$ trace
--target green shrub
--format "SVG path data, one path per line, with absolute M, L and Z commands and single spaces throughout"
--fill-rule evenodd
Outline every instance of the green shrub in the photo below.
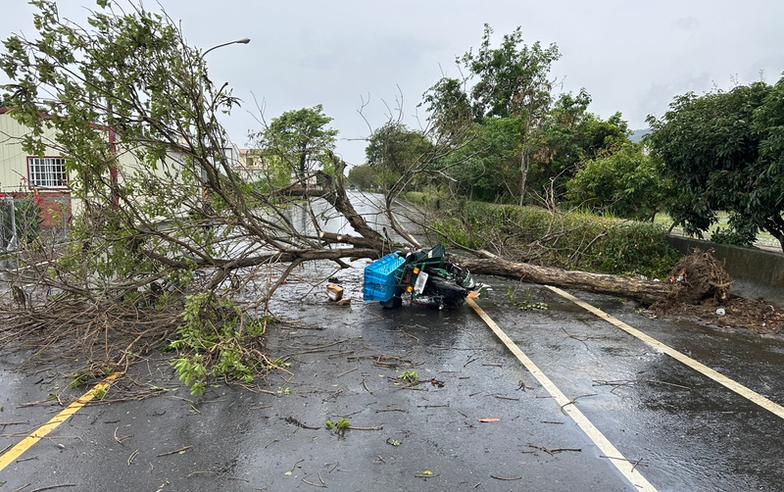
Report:
M 422 191 L 413 191 L 403 194 L 403 199 L 412 204 L 438 210 L 449 203 L 449 199 L 447 193 L 434 187 L 427 187 Z
M 671 186 L 665 178 L 660 164 L 644 152 L 641 145 L 628 143 L 622 146 L 611 155 L 589 161 L 567 184 L 567 196 L 570 204 L 600 213 L 607 213 L 626 218 L 641 220 L 652 220 L 657 210 L 662 209 Z
M 616 274 L 639 274 L 663 279 L 680 256 L 665 240 L 666 230 L 660 225 L 597 216 L 584 212 L 554 213 L 539 207 L 491 204 L 480 202 L 467 202 L 463 208 L 451 210 L 433 223 L 433 227 L 447 243 L 451 241 L 473 249 L 491 248 L 495 244 L 504 244 L 517 259 L 562 268 Z
M 252 383 L 256 374 L 270 367 L 269 361 L 262 354 L 260 336 L 264 335 L 267 319 L 251 319 L 233 301 L 219 298 L 209 291 L 188 296 L 186 300 L 183 322 L 178 331 L 178 338 L 169 344 L 169 348 L 178 351 L 179 356 L 172 363 L 180 379 L 191 391 L 194 396 L 203 396 L 210 378 L 219 377 L 248 384 Z

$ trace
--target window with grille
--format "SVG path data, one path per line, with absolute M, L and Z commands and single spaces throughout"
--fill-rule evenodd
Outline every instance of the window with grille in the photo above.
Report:
M 30 186 L 34 188 L 63 188 L 67 187 L 67 178 L 65 166 L 65 159 L 60 157 L 28 157 L 28 173 Z

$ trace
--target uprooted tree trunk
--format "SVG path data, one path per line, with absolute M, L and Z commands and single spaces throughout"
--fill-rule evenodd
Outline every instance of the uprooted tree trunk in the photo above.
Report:
M 652 303 L 673 294 L 673 286 L 669 284 L 613 275 L 593 273 L 578 271 L 570 271 L 557 268 L 510 261 L 498 258 L 466 258 L 459 261 L 460 265 L 466 267 L 473 273 L 495 275 L 517 279 L 528 282 L 570 288 L 575 288 L 589 291 L 616 295 L 642 301 L 648 303 Z
M 671 302 L 698 303 L 708 298 L 720 301 L 727 299 L 731 282 L 729 276 L 712 252 L 695 250 L 692 254 L 685 257 L 676 264 L 666 282 L 660 282 L 624 276 L 575 271 L 511 261 L 495 257 L 460 259 L 459 264 L 475 273 L 503 276 L 528 282 L 577 289 L 629 298 L 648 304 Z

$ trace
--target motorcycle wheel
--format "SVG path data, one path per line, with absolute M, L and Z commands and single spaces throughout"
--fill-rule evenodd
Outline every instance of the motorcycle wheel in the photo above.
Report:
M 447 308 L 455 308 L 461 306 L 464 302 L 467 294 L 467 290 L 453 283 L 439 277 L 431 277 L 428 288 L 426 293 L 434 297 L 441 299 L 440 305 Z

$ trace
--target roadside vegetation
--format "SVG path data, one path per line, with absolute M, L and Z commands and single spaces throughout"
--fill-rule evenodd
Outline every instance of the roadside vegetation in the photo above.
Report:
M 437 204 L 422 193 L 411 192 L 405 195 L 406 200 L 435 209 L 430 231 L 441 241 L 474 250 L 489 250 L 515 260 L 540 265 L 549 265 L 571 270 L 628 275 L 642 275 L 652 278 L 665 279 L 681 255 L 666 242 L 666 229 L 659 224 L 594 215 L 586 211 L 551 211 L 541 207 L 497 204 L 474 201 L 460 203 L 444 200 Z
M 652 131 L 639 143 L 632 142 L 630 129 L 620 112 L 605 119 L 589 111 L 591 98 L 587 91 L 558 94 L 549 67 L 561 56 L 556 44 L 527 43 L 519 29 L 493 42 L 493 32 L 487 25 L 479 45 L 456 60 L 463 78 L 441 78 L 425 93 L 422 105 L 429 114 L 428 127 L 417 131 L 400 123 L 379 129 L 371 136 L 366 165 L 354 167 L 348 177 L 359 188 L 383 192 L 405 180 L 408 190 L 426 194 L 416 201 L 436 206 L 452 202 L 446 222 L 450 232 L 471 234 L 479 225 L 469 210 L 454 217 L 454 207 L 466 201 L 535 206 L 570 217 L 578 210 L 599 216 L 649 222 L 666 214 L 673 221 L 666 225 L 694 236 L 749 247 L 760 237 L 772 239 L 784 249 L 784 77 L 773 85 L 757 82 L 699 95 L 692 93 L 676 96 L 665 114 L 647 119 Z M 449 140 L 453 150 L 438 157 L 438 173 L 407 179 L 407 170 L 430 151 L 428 145 Z M 510 234 L 509 222 L 498 222 L 488 216 L 486 229 Z M 473 246 L 488 242 L 480 236 L 456 237 L 458 243 Z M 608 224 L 583 213 L 582 220 L 598 224 Z M 618 268 L 606 263 L 605 271 L 618 272 Z M 455 221 L 468 220 L 458 228 Z

